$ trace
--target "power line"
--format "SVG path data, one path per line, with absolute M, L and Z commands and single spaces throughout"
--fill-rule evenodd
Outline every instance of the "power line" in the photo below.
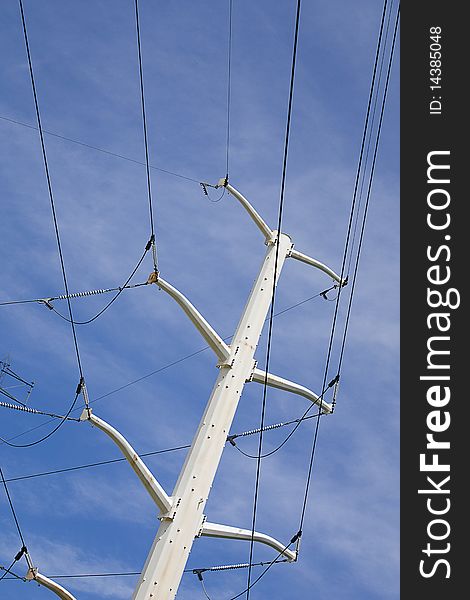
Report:
M 0 474 L 5 491 L 8 501 L 13 518 L 15 523 L 18 534 L 23 548 L 26 546 L 24 539 L 15 510 L 13 504 L 8 488 L 3 472 L 2 468 L 0 466 Z
M 343 279 L 345 272 L 345 267 L 349 248 L 352 224 L 354 217 L 357 198 L 358 187 L 362 170 L 365 144 L 369 127 L 369 122 L 373 96 L 375 85 L 378 65 L 382 43 L 382 39 L 388 0 L 384 0 L 384 3 L 379 32 L 374 64 L 364 125 L 359 157 L 349 218 L 341 268 L 340 278 Z M 340 286 L 337 295 L 330 334 L 324 373 L 323 388 L 327 380 L 333 342 L 335 336 L 339 307 L 342 294 L 342 286 Z
M 352 303 L 357 277 L 359 263 L 360 259 L 364 236 L 366 222 L 370 200 L 371 189 L 374 176 L 377 156 L 388 90 L 389 83 L 394 54 L 397 33 L 400 16 L 400 4 L 397 10 L 391 47 L 384 90 L 378 127 L 376 135 L 372 165 L 370 171 L 366 200 L 363 216 L 360 235 L 356 257 L 354 271 L 348 305 L 338 365 L 338 371 L 340 371 L 344 355 L 345 346 L 350 318 Z
M 32 62 L 24 13 L 22 0 L 19 0 L 19 4 L 21 16 L 24 38 L 26 49 L 33 95 L 41 146 L 49 196 L 53 219 L 56 238 L 65 290 L 66 294 L 69 294 L 65 267 L 60 238 L 58 222 L 56 213 L 51 181 L 48 164 L 44 138 L 42 130 L 41 120 Z M 77 361 L 81 379 L 83 379 L 83 374 L 77 338 L 73 321 L 72 309 L 69 297 L 67 300 L 69 315 L 71 321 L 72 333 Z
M 140 30 L 139 15 L 138 0 L 135 0 L 135 14 L 138 54 L 140 84 L 141 104 L 145 153 L 145 161 L 147 180 L 147 185 L 151 234 L 151 238 L 154 266 L 155 272 L 158 272 L 158 264 L 155 239 L 155 232 L 153 211 L 151 181 L 149 165 L 149 155 L 148 146 L 147 127 L 144 90 L 141 43 Z
M 229 162 L 230 142 L 231 108 L 231 73 L 232 51 L 232 39 L 233 29 L 232 25 L 233 9 L 233 0 L 229 0 L 229 15 L 228 38 L 227 74 L 227 118 L 226 141 L 226 179 L 229 180 Z M 225 186 L 223 191 L 225 192 Z
M 247 580 L 246 597 L 249 600 L 251 585 L 251 579 L 254 545 L 254 539 L 261 469 L 261 463 L 263 436 L 263 429 L 266 409 L 267 387 L 267 380 L 269 369 L 269 365 L 272 337 L 273 323 L 276 289 L 277 267 L 279 252 L 285 190 L 289 141 L 293 99 L 298 38 L 300 18 L 301 0 L 297 0 L 293 46 L 290 78 L 289 95 L 284 145 L 284 151 L 278 215 L 277 240 L 274 269 L 274 275 L 268 332 L 265 375 L 263 390 L 262 405 L 256 474 L 252 519 L 252 530 L 250 543 L 249 564 Z
M 364 169 L 362 169 L 367 133 L 369 131 L 368 141 L 364 164 L 367 165 L 369 153 L 370 140 L 372 135 L 372 127 L 369 129 L 369 122 L 374 92 L 376 90 L 372 116 L 372 124 L 374 120 L 379 90 L 379 86 L 375 85 L 377 74 L 377 68 L 379 63 L 380 51 L 382 47 L 382 39 L 387 9 L 388 0 L 384 0 L 384 4 L 376 52 L 373 73 L 370 89 L 366 116 L 363 130 L 363 134 L 358 164 L 356 173 L 353 196 L 351 211 L 353 212 L 358 195 L 359 182 L 362 174 L 362 180 L 359 195 L 350 254 L 348 265 L 348 273 L 350 271 L 356 234 L 357 225 L 359 216 L 363 186 L 365 178 Z M 385 46 L 384 44 L 379 75 L 379 83 L 381 75 L 383 60 L 385 53 Z M 348 235 L 346 245 L 348 247 L 352 217 L 350 215 L 350 221 L 348 225 Z M 387 25 L 386 38 L 388 30 L 388 24 L 390 17 L 391 10 L 390 9 Z
M 305 516 L 315 454 L 318 437 L 320 421 L 320 415 L 316 423 L 310 455 L 307 473 L 307 477 L 302 505 L 299 527 L 299 531 L 302 531 Z M 361 158 L 362 158 L 370 108 L 378 61 L 380 51 L 387 4 L 387 0 L 385 0 L 375 61 L 366 121 L 361 148 Z M 339 290 L 330 340 L 327 359 L 325 367 L 324 380 L 326 382 L 331 351 L 332 341 L 334 334 L 338 303 L 339 303 L 340 290 Z M 355 272 L 349 298 L 348 314 L 347 321 L 349 320 L 350 309 L 354 290 L 357 271 L 357 260 L 356 265 Z M 394 44 L 399 13 L 398 11 L 390 59 L 391 63 L 393 56 Z M 362 244 L 365 222 L 365 217 L 362 224 L 360 244 L 359 249 Z M 341 360 L 340 360 L 335 380 L 339 381 L 341 365 Z M 383 113 L 386 95 L 386 89 L 388 85 L 388 77 L 384 95 L 381 117 Z M 358 176 L 357 176 L 353 199 L 354 205 L 357 190 L 357 186 Z M 348 236 L 349 236 L 352 219 L 352 210 L 348 228 Z M 343 269 L 345 264 L 347 243 L 343 260 Z M 344 348 L 345 334 L 343 337 L 341 356 Z M 377 144 L 374 154 L 374 165 L 377 149 Z M 379 124 L 378 135 L 380 134 L 380 126 Z M 386 45 L 386 39 L 385 37 L 384 48 Z M 367 209 L 369 197 L 366 204 Z M 388 74 L 390 73 L 390 65 Z
M 18 575 L 11 570 L 11 569 L 17 561 L 15 560 L 14 560 L 11 565 L 7 568 L 2 565 L 0 565 L 0 570 L 4 571 L 4 574 L 0 577 L 0 581 L 13 579 L 20 580 L 25 582 L 26 580 L 25 578 Z M 7 573 L 8 574 L 12 575 L 12 577 L 6 577 Z
M 14 477 L 7 479 L 7 483 L 69 472 L 127 461 L 126 457 L 117 459 L 111 459 L 69 467 L 42 472 L 28 475 Z M 309 410 L 315 405 L 312 404 L 310 408 L 300 417 L 289 421 L 269 425 L 264 427 L 262 431 L 270 431 L 288 426 L 293 424 L 297 424 L 293 431 L 292 431 L 280 446 L 284 445 L 287 441 L 293 435 L 300 424 L 309 419 L 315 418 L 319 415 L 308 415 Z M 259 428 L 248 430 L 241 433 L 228 435 L 227 440 L 231 445 L 236 447 L 241 453 L 252 458 L 258 458 L 255 456 L 247 455 L 235 444 L 234 440 L 239 438 L 259 434 Z M 186 444 L 155 451 L 139 454 L 141 458 L 157 455 L 190 448 L 190 444 Z M 278 446 L 275 451 L 279 450 Z
M 84 464 L 76 466 L 53 470 L 27 475 L 10 478 L 6 480 L 7 483 L 12 482 L 26 480 L 40 477 L 86 469 L 99 466 L 112 464 L 126 461 L 126 458 L 119 458 L 117 459 L 113 459 Z M 167 453 L 190 448 L 190 444 L 187 444 L 161 450 L 138 454 L 142 458 Z
M 152 244 L 152 239 L 147 244 L 143 254 L 123 285 L 119 287 L 118 291 L 112 299 L 96 314 L 92 317 L 87 320 L 83 321 L 73 321 L 73 324 L 78 325 L 85 325 L 90 323 L 94 321 L 102 315 L 117 299 L 126 288 L 133 277 L 139 268 Z M 68 322 L 72 322 L 67 317 L 63 315 L 52 306 L 48 304 L 46 305 L 53 310 L 53 312 Z M 137 285 L 143 285 L 142 283 Z
M 14 404 L 0 401 L 0 406 L 6 408 L 32 414 L 37 414 L 54 418 L 64 419 L 68 420 L 79 421 L 79 419 L 69 417 L 65 417 L 57 414 L 39 410 L 27 406 L 21 403 L 19 404 Z M 15 398 L 10 395 L 5 394 L 4 390 L 0 390 L 0 393 L 6 395 L 14 400 L 18 402 Z
M 96 402 L 125 389 L 135 384 L 170 368 L 206 351 L 210 346 L 206 346 L 167 364 L 159 368 L 128 383 L 118 387 L 92 400 L 91 403 Z M 319 297 L 325 297 L 328 292 L 337 287 L 335 284 L 329 288 L 294 304 L 274 314 L 274 317 L 279 316 L 302 305 Z M 46 425 L 52 421 L 50 419 L 42 423 L 8 439 L 10 441 L 27 434 Z M 232 336 L 223 337 L 224 341 L 230 340 Z
M 53 580 L 60 579 L 89 578 L 99 578 L 125 576 L 135 576 L 140 575 L 140 571 L 129 571 L 125 572 L 92 573 L 74 574 L 66 574 L 52 575 Z M 241 564 L 215 566 L 203 568 L 188 568 L 184 570 L 184 574 L 194 574 L 208 572 L 217 572 L 247 568 L 249 563 L 239 563 Z M 6 577 L 7 580 L 11 580 L 15 579 L 25 581 L 25 579 L 17 575 L 10 570 L 11 568 L 6 568 L 0 565 L 0 569 L 10 573 L 14 577 Z M 252 564 L 253 567 L 271 565 L 273 561 L 269 562 L 265 561 Z M 286 559 L 276 560 L 275 564 L 287 563 Z
M 43 134 L 58 138 L 86 148 L 90 149 L 142 166 L 146 166 L 146 163 L 118 153 L 113 152 L 103 148 L 93 145 L 65 136 L 43 129 Z M 199 184 L 201 183 L 199 180 L 191 177 L 165 169 L 149 164 L 149 168 L 172 176 Z M 0 115 L 1 120 L 27 128 L 38 131 L 38 128 L 30 124 L 4 116 Z
M 69 409 L 64 417 L 62 417 L 60 423 L 51 431 L 47 434 L 41 438 L 32 442 L 24 444 L 16 444 L 0 436 L 0 441 L 11 447 L 18 448 L 22 448 L 31 447 L 39 444 L 46 440 L 56 433 L 68 419 L 68 418 L 75 406 L 78 398 L 81 392 L 82 380 L 79 385 L 75 394 L 75 397 Z
M 2 468 L 0 466 L 0 474 L 5 491 L 16 528 L 22 545 L 20 550 L 15 556 L 12 562 L 8 568 L 2 567 L 4 571 L 3 575 L 0 577 L 0 581 L 6 577 L 7 573 L 11 573 L 16 579 L 18 576 L 10 571 L 15 564 L 15 563 L 21 559 L 25 554 L 28 559 L 28 553 L 24 539 L 13 503 L 8 488 L 3 472 Z
M 319 408 L 319 412 L 313 415 L 309 415 L 310 412 L 316 405 L 312 403 L 299 418 L 283 423 L 281 423 L 263 428 L 263 431 L 266 431 L 290 425 L 295 423 L 296 425 L 281 443 L 272 450 L 260 456 L 256 455 L 252 455 L 239 448 L 233 441 L 236 438 L 251 434 L 253 432 L 246 432 L 246 433 L 233 436 L 228 436 L 228 440 L 236 447 L 239 452 L 248 458 L 256 459 L 260 458 L 263 459 L 271 456 L 278 452 L 289 440 L 294 434 L 302 423 L 306 420 L 314 418 L 320 418 L 321 412 Z M 329 389 L 338 381 L 335 377 L 328 385 L 319 397 L 319 400 L 322 400 L 325 393 Z
M 0 566 L 0 569 L 4 571 L 3 575 L 0 577 L 0 581 L 4 580 L 5 579 L 7 574 L 10 573 L 13 575 L 12 579 L 18 579 L 19 577 L 12 572 L 11 569 L 15 564 L 17 562 L 15 558 L 11 564 L 6 568 L 2 566 Z
M 302 532 L 298 532 L 293 536 L 291 540 L 278 554 L 268 565 L 256 579 L 248 585 L 246 589 L 234 596 L 228 600 L 236 600 L 244 594 L 250 592 L 250 591 L 272 567 L 273 565 L 278 563 L 280 558 L 288 548 L 300 538 Z M 248 567 L 250 572 L 254 564 L 250 561 Z
M 227 54 L 227 93 L 226 110 L 227 114 L 226 133 L 226 173 L 225 180 L 229 180 L 230 145 L 231 123 L 231 83 L 232 61 L 232 45 L 233 23 L 233 0 L 229 0 L 228 15 L 228 31 Z M 224 185 L 221 193 L 217 199 L 212 199 L 207 188 L 215 187 L 204 182 L 200 182 L 204 195 L 208 196 L 212 203 L 219 203 L 225 195 L 226 189 Z
M 69 298 L 83 298 L 106 293 L 121 291 L 125 289 L 131 289 L 147 285 L 149 284 L 145 281 L 144 283 L 129 285 L 124 285 L 119 287 L 91 290 L 72 293 L 68 295 Z M 66 300 L 67 295 L 59 295 L 50 297 L 22 300 L 8 301 L 0 302 L 0 306 L 21 304 L 30 303 L 42 303 L 50 308 L 49 303 L 56 300 Z M 28 382 L 27 385 L 31 385 Z

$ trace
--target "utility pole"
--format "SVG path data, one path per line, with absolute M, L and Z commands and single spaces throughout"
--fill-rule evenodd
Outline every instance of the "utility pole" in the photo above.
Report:
M 0 395 L 5 396 L 16 403 L 24 407 L 26 406 L 30 395 L 34 386 L 34 382 L 28 382 L 11 369 L 10 357 L 8 355 L 6 358 L 0 361 Z M 16 387 L 27 388 L 26 398 L 20 400 L 20 399 L 7 390 Z M 11 379 L 17 382 L 13 385 L 11 385 Z M 2 384 L 4 379 L 7 383 L 7 385 Z
M 267 251 L 230 345 L 226 344 L 211 326 L 184 295 L 154 272 L 148 279 L 171 296 L 185 312 L 217 356 L 219 373 L 172 495 L 168 496 L 126 439 L 110 425 L 92 414 L 91 409 L 84 409 L 80 420 L 89 421 L 103 431 L 117 444 L 160 510 L 160 525 L 133 596 L 133 600 L 174 600 L 195 538 L 204 536 L 257 541 L 269 545 L 290 561 L 296 560 L 296 552 L 285 548 L 285 544 L 266 534 L 231 526 L 207 522 L 204 510 L 244 385 L 252 381 L 271 386 L 304 396 L 319 406 L 323 414 L 332 413 L 332 407 L 315 393 L 304 386 L 258 369 L 254 356 L 272 299 L 273 291 L 287 258 L 293 258 L 315 267 L 328 274 L 339 285 L 345 284 L 335 272 L 321 262 L 295 250 L 289 236 L 271 229 L 244 196 L 229 184 L 226 179 L 221 179 L 217 187 L 224 187 L 243 206 L 264 236 Z

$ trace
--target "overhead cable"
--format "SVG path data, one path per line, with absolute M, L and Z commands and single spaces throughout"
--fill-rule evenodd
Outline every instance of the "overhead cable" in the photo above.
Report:
M 6 301 L 0 302 L 0 306 L 21 304 L 30 303 L 41 303 L 47 306 L 50 303 L 57 300 L 64 300 L 68 298 L 87 298 L 91 296 L 103 294 L 120 291 L 126 289 L 131 289 L 146 285 L 147 285 L 147 282 L 138 284 L 128 285 L 111 288 L 96 289 L 79 292 L 71 293 L 67 295 L 50 296 L 43 298 L 39 298 L 24 300 Z
M 0 442 L 1 442 L 11 447 L 18 448 L 25 448 L 34 446 L 39 444 L 50 438 L 54 434 L 57 432 L 68 419 L 77 402 L 77 400 L 81 392 L 81 385 L 80 383 L 75 394 L 75 397 L 68 410 L 64 417 L 59 417 L 61 419 L 59 424 L 55 427 L 47 434 L 37 440 L 29 443 L 21 444 L 12 443 L 11 441 L 4 438 L 0 436 Z
M 292 56 L 290 79 L 288 107 L 286 121 L 283 162 L 278 213 L 276 252 L 274 266 L 274 273 L 267 342 L 266 363 L 262 402 L 256 474 L 252 516 L 252 530 L 250 543 L 249 564 L 247 580 L 246 597 L 249 600 L 251 585 L 251 566 L 253 561 L 254 541 L 260 479 L 264 421 L 265 419 L 267 391 L 267 383 L 272 337 L 276 289 L 277 270 L 282 224 L 287 166 L 293 99 L 298 38 L 300 18 L 301 0 L 297 0 Z
M 89 463 L 80 465 L 20 476 L 10 478 L 5 481 L 12 482 L 47 476 L 80 470 L 99 466 L 112 464 L 126 461 L 128 459 L 122 458 L 118 458 Z M 296 424 L 295 428 L 284 441 L 283 446 L 293 434 L 300 424 L 307 420 L 317 417 L 319 415 L 308 415 L 308 411 L 315 405 L 313 405 L 299 417 L 295 419 L 288 421 L 265 426 L 263 431 L 270 431 L 291 425 Z M 259 434 L 259 428 L 257 428 L 238 433 L 227 435 L 227 440 L 232 446 L 236 446 L 239 451 L 245 453 L 236 445 L 235 440 L 239 438 Z M 156 455 L 190 448 L 190 444 L 186 444 L 159 450 L 139 454 L 138 456 L 142 458 Z M 275 451 L 279 450 L 278 446 Z
M 146 113 L 143 75 L 142 58 L 140 29 L 138 0 L 135 0 L 135 15 L 138 55 L 140 86 L 141 106 L 143 127 L 143 131 L 145 151 L 145 161 L 147 180 L 147 188 L 148 196 L 151 237 L 152 248 L 154 267 L 155 272 L 158 272 L 158 263 L 156 246 L 154 220 L 150 171 L 149 164 L 149 158 Z
M 379 63 L 380 53 L 382 45 L 383 34 L 388 2 L 388 0 L 384 0 L 383 8 L 377 44 L 374 64 L 370 87 L 367 109 L 364 124 L 358 163 L 355 180 L 344 249 L 341 268 L 340 278 L 343 279 L 345 273 L 345 269 L 350 242 L 352 227 L 356 208 L 358 188 L 363 164 L 364 152 L 369 126 L 372 102 L 376 86 L 377 68 Z M 338 290 L 332 322 L 329 340 L 322 388 L 325 385 L 328 375 L 333 343 L 335 336 L 340 303 L 342 296 L 342 285 Z
M 92 400 L 91 403 L 96 402 L 119 392 L 144 380 L 179 364 L 204 352 L 211 347 L 206 346 L 167 364 L 155 370 L 129 382 L 110 391 Z M 334 285 L 329 288 L 292 305 L 282 310 L 275 313 L 274 317 L 279 316 L 304 304 L 320 297 L 324 297 L 329 291 L 337 287 Z M 10 441 L 27 434 L 46 425 L 52 421 L 48 420 L 40 424 L 8 439 Z M 233 336 L 227 336 L 222 339 L 225 341 L 229 340 Z
M 146 166 L 146 163 L 121 154 L 116 153 L 100 147 L 96 146 L 68 137 L 43 129 L 43 134 L 58 138 L 81 146 L 90 149 L 142 166 Z M 197 179 L 149 164 L 149 168 L 178 178 L 200 184 L 201 182 Z M 30 124 L 4 116 L 0 115 L 0 119 L 4 121 L 37 131 L 38 128 Z
M 44 167 L 45 171 L 54 226 L 57 245 L 61 268 L 66 296 L 69 294 L 66 272 L 60 237 L 58 221 L 56 212 L 51 180 L 48 164 L 39 107 L 32 62 L 25 18 L 22 0 L 19 0 L 19 4 L 23 29 L 24 38 L 26 49 L 31 83 L 37 120 Z M 83 373 L 78 344 L 75 328 L 73 322 L 73 317 L 70 299 L 67 300 L 69 316 L 71 323 L 73 340 L 80 377 L 83 378 Z
M 124 576 L 135 576 L 140 575 L 141 571 L 129 571 L 127 572 L 90 573 L 76 574 L 66 574 L 50 575 L 55 580 L 59 579 L 92 578 L 100 578 Z M 240 564 L 214 566 L 202 568 L 188 568 L 183 571 L 186 574 L 197 574 L 197 572 L 216 572 L 241 569 L 248 567 L 248 563 L 238 563 Z M 5 578 L 8 580 L 16 579 L 26 581 L 25 578 L 19 576 L 12 572 L 11 570 L 0 565 L 0 570 L 6 571 L 14 576 Z M 253 567 L 271 565 L 274 561 L 265 561 L 252 564 Z M 288 559 L 277 559 L 274 564 L 286 563 Z
M 13 504 L 9 491 L 4 475 L 2 468 L 0 466 L 0 474 L 2 481 L 3 486 L 5 490 L 6 495 L 10 508 L 15 525 L 21 542 L 23 549 L 26 545 L 24 539 L 15 510 Z
M 131 280 L 139 268 L 152 244 L 152 239 L 148 242 L 144 251 L 137 264 L 128 277 L 123 285 L 119 287 L 117 292 L 111 300 L 97 313 L 92 317 L 83 321 L 78 321 L 74 320 L 72 324 L 79 325 L 85 325 L 94 321 L 102 315 L 117 299 L 125 289 L 128 289 L 128 285 Z M 58 311 L 49 303 L 45 304 L 56 314 L 68 322 L 71 322 L 70 319 L 63 315 Z M 132 287 L 142 286 L 147 284 L 137 284 Z
M 229 0 L 228 38 L 227 63 L 227 117 L 226 140 L 226 179 L 229 180 L 229 163 L 230 141 L 231 111 L 231 74 L 232 52 L 232 43 L 233 27 L 232 23 L 233 19 L 233 0 Z
M 398 6 L 395 20 L 393 36 L 388 65 L 379 121 L 375 142 L 372 165 L 370 171 L 366 200 L 362 222 L 352 281 L 345 323 L 338 364 L 338 373 L 341 369 L 343 359 L 351 312 L 352 303 L 356 284 L 358 269 L 361 253 L 367 216 L 369 207 L 371 191 L 374 175 L 382 125 L 387 96 L 390 77 L 394 54 L 396 39 L 400 16 L 400 6 Z
M 299 526 L 299 530 L 302 529 L 305 517 L 314 460 L 318 436 L 320 421 L 320 416 L 317 421 L 313 437 L 307 472 L 307 477 L 303 499 Z M 382 39 L 382 35 L 386 12 L 387 0 L 385 0 L 378 43 L 374 68 L 374 75 L 371 83 L 375 85 L 375 78 Z M 398 9 L 395 27 L 395 31 L 391 50 L 389 68 L 382 106 L 381 120 L 382 119 L 386 96 L 390 71 L 390 67 L 393 57 L 394 47 L 399 15 L 399 7 Z M 324 381 L 326 381 L 331 352 L 332 339 L 334 335 L 334 328 L 339 300 L 339 292 L 335 312 L 334 321 L 330 338 L 327 360 L 325 366 Z M 347 322 L 349 319 L 350 310 L 354 289 L 354 282 L 350 292 Z M 365 219 L 363 219 L 360 244 L 362 245 L 363 234 L 365 225 Z M 336 378 L 340 378 L 341 361 L 340 359 Z M 372 89 L 369 98 L 368 114 L 370 107 L 371 99 L 374 91 Z M 363 153 L 365 134 L 364 132 L 361 148 L 361 154 Z M 341 354 L 341 358 L 344 348 L 345 334 L 343 340 Z M 374 154 L 374 166 L 377 150 L 377 144 Z M 357 261 L 356 263 L 354 281 L 357 273 Z M 345 262 L 346 252 L 343 258 L 343 268 Z M 351 219 L 350 220 L 348 231 L 350 231 Z M 380 126 L 379 124 L 378 135 L 380 135 Z M 358 189 L 355 186 L 355 195 Z M 386 38 L 384 44 L 386 46 Z M 368 204 L 367 199 L 366 208 Z

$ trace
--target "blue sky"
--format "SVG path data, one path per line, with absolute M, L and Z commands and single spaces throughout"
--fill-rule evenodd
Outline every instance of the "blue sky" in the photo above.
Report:
M 276 565 L 253 590 L 251 598 L 365 600 L 397 598 L 399 569 L 398 236 L 398 68 L 394 65 L 338 399 L 335 415 L 322 419 L 300 558 L 295 565 Z M 283 225 L 298 249 L 340 269 L 382 6 L 380 1 L 325 1 L 303 2 Z M 139 161 L 144 159 L 133 4 L 132 0 L 24 2 L 44 130 Z M 225 156 L 228 2 L 141 1 L 141 30 L 151 165 L 211 183 L 225 175 Z M 157 528 L 156 510 L 125 462 L 8 484 L 31 556 L 45 574 L 133 571 L 141 569 Z M 1 289 L 1 301 L 61 295 L 63 288 L 37 131 L 4 119 L 35 125 L 34 108 L 17 1 L 1 3 L 0 67 Z M 47 134 L 46 145 L 70 291 L 120 286 L 136 264 L 149 237 L 145 167 Z M 266 248 L 257 230 L 232 197 L 211 203 L 196 183 L 151 170 L 160 271 L 165 279 L 185 293 L 224 338 L 233 332 Z M 274 228 L 277 219 L 295 7 L 294 1 L 277 2 L 234 0 L 232 73 L 230 179 Z M 153 286 L 126 291 L 99 320 L 76 329 L 89 395 L 93 400 L 203 348 L 205 344 L 173 300 Z M 214 355 L 206 351 L 96 402 L 94 412 L 117 427 L 141 453 L 190 443 L 216 375 Z M 63 413 L 73 398 L 79 377 L 69 325 L 39 304 L 0 307 L 1 357 L 10 356 L 14 371 L 37 382 L 29 403 L 36 408 Z M 334 303 L 318 298 L 275 318 L 270 370 L 320 391 Z M 297 531 L 313 426 L 309 420 L 281 451 L 263 461 L 257 528 L 285 541 Z M 70 423 L 45 442 L 28 450 L 0 446 L 0 463 L 8 478 L 120 457 L 107 437 L 87 424 Z M 209 520 L 250 528 L 256 464 L 228 445 L 205 511 Z M 276 310 L 287 308 L 330 286 L 330 278 L 312 268 L 288 260 L 276 296 Z M 248 561 L 248 543 L 197 539 L 187 566 L 200 567 Z M 81 600 L 130 598 L 137 578 L 67 580 L 66 586 Z M 269 389 L 266 423 L 299 418 L 309 401 Z M 237 432 L 259 426 L 262 386 L 248 384 L 231 430 Z M 245 588 L 247 572 L 207 573 L 205 583 L 212 600 L 225 600 Z M 0 503 L 0 564 L 10 564 L 20 545 L 5 498 Z M 170 494 L 184 457 L 184 450 L 148 458 L 148 464 Z M 44 418 L 1 409 L 0 436 L 10 438 L 42 423 Z M 49 599 L 52 594 L 30 583 L 1 581 L 1 600 Z M 105 296 L 73 302 L 75 319 L 86 320 L 104 304 Z M 185 574 L 178 599 L 204 598 L 198 580 Z M 265 434 L 265 450 L 273 449 L 288 430 Z M 149 256 L 133 281 L 144 282 L 153 265 Z M 272 560 L 271 549 L 255 548 L 255 560 Z M 255 437 L 239 441 L 245 452 L 256 452 Z M 51 424 L 15 440 L 34 441 Z M 266 331 L 257 352 L 261 367 L 265 358 Z

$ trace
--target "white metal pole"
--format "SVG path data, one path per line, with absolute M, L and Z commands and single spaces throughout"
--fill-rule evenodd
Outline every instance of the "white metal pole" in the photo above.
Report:
M 229 356 L 218 364 L 220 371 L 173 493 L 173 506 L 169 514 L 161 518 L 161 523 L 145 564 L 139 581 L 133 596 L 133 600 L 174 600 L 195 537 L 202 533 L 205 517 L 203 513 L 245 382 L 252 376 L 255 365 L 254 356 L 272 298 L 275 271 L 277 281 L 284 263 L 292 248 L 292 242 L 287 234 L 281 234 L 277 242 L 277 232 L 272 232 L 266 255 L 231 343 Z M 275 265 L 276 253 L 278 257 L 276 270 Z

